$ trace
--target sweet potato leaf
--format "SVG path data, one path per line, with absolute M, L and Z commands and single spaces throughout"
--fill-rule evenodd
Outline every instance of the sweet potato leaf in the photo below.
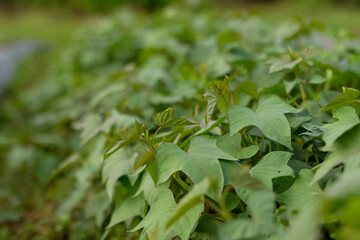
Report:
M 230 137 L 245 127 L 250 126 L 255 126 L 259 128 L 263 133 L 266 137 L 279 143 L 287 147 L 292 150 L 291 141 L 291 133 L 290 126 L 288 121 L 284 115 L 284 113 L 293 113 L 298 112 L 298 110 L 289 105 L 276 96 L 272 95 L 266 95 L 260 98 L 258 106 L 256 110 L 254 111 L 248 108 L 241 106 L 233 106 L 229 107 L 227 114 L 230 124 Z

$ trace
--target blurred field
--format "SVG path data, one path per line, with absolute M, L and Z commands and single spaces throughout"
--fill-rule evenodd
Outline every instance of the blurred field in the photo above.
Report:
M 249 6 L 249 9 L 258 10 L 264 18 L 275 23 L 296 17 L 305 19 L 306 20 L 317 20 L 322 23 L 328 28 L 333 30 L 346 29 L 354 32 L 360 35 L 360 8 L 343 4 L 316 3 L 310 0 L 304 1 L 286 1 L 273 4 L 256 4 Z
M 71 13 L 39 10 L 31 9 L 21 10 L 13 12 L 5 12 L 5 10 L 0 10 L 0 42 L 9 42 L 14 40 L 31 38 L 58 44 L 68 43 L 73 38 L 73 34 L 75 30 L 84 25 L 86 18 L 82 18 Z
M 52 8 L 48 10 L 36 8 L 25 8 L 8 12 L 0 6 L 0 43 L 8 42 L 13 40 L 27 38 L 34 38 L 62 45 L 69 42 L 73 37 L 74 32 L 82 27 L 89 26 L 95 19 L 101 16 L 97 13 L 80 14 L 69 10 Z M 345 29 L 360 35 L 360 7 L 353 6 L 346 4 L 331 4 L 326 1 L 314 1 L 310 0 L 292 1 L 264 1 L 260 3 L 249 1 L 234 1 L 215 1 L 220 7 L 227 8 L 229 7 L 236 8 L 240 11 L 253 14 L 258 14 L 268 21 L 275 24 L 291 19 L 298 18 L 306 20 L 316 20 L 322 23 L 327 28 L 334 30 Z
M 291 19 L 298 18 L 311 21 L 314 20 L 321 22 L 327 28 L 334 30 L 344 29 L 360 34 L 360 7 L 356 5 L 352 5 L 348 3 L 340 1 L 336 3 L 324 0 L 305 0 L 293 1 L 289 0 L 281 1 L 236 1 L 228 1 L 224 5 L 221 1 L 216 3 L 221 7 L 233 7 L 243 11 L 261 15 L 265 19 L 274 24 L 286 21 Z

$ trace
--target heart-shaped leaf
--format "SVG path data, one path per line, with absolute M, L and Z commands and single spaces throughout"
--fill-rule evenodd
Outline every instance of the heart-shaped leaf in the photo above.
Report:
M 221 193 L 224 181 L 222 170 L 218 159 L 237 160 L 236 158 L 221 150 L 216 145 L 216 140 L 203 137 L 194 137 L 190 142 L 189 150 L 187 152 L 183 151 L 180 147 L 172 143 L 164 143 L 159 146 L 157 152 L 157 159 L 159 175 L 158 179 L 158 183 L 165 182 L 174 172 L 181 171 L 187 175 L 194 183 L 200 183 L 204 178 L 208 177 L 216 182 L 218 186 L 216 192 L 217 196 Z
M 245 127 L 250 126 L 257 126 L 263 133 L 266 137 L 279 143 L 291 149 L 292 149 L 291 142 L 291 132 L 289 122 L 283 113 L 294 113 L 299 111 L 286 103 L 276 96 L 272 95 L 264 95 L 259 101 L 258 108 L 254 111 L 248 108 L 241 106 L 230 106 L 227 112 L 228 117 L 230 124 L 230 137 Z

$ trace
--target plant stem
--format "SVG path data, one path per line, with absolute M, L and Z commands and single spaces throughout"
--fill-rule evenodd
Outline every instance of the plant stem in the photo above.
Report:
M 307 103 L 306 102 L 306 93 L 304 89 L 304 85 L 303 83 L 299 83 L 300 90 L 303 103 L 305 107 L 305 108 L 309 110 L 308 107 Z M 296 67 L 296 69 L 294 69 L 295 76 L 296 78 L 300 78 L 299 67 Z
M 155 158 L 156 156 L 156 152 L 155 151 L 148 141 L 145 140 L 147 139 L 145 139 L 141 136 L 140 135 L 140 140 L 147 145 L 147 146 L 151 151 L 154 156 Z
M 216 126 L 218 127 L 226 133 L 228 133 L 228 131 L 226 131 L 220 124 Z
M 233 92 L 233 90 L 231 90 L 231 105 L 234 105 Z
M 314 154 L 317 166 L 319 163 L 319 159 L 317 155 L 315 154 Z
M 261 143 L 260 151 L 260 155 L 264 154 L 263 153 L 263 148 L 265 139 L 265 135 L 263 135 Z
M 206 212 L 202 212 L 202 216 L 203 215 L 212 219 L 216 220 L 220 222 L 224 222 L 225 221 L 221 218 L 213 215 Z
M 154 144 L 155 137 L 157 134 L 162 128 L 163 127 L 159 127 L 153 135 L 152 137 L 152 141 Z
M 231 220 L 232 218 L 230 214 L 226 211 L 223 211 L 223 209 L 219 208 L 215 203 L 210 200 L 206 198 L 204 198 L 204 202 L 207 204 L 214 210 L 219 214 L 226 220 Z
M 307 84 L 307 81 L 311 71 L 312 67 L 311 65 L 310 65 L 307 72 L 304 80 L 305 84 Z
M 286 95 L 290 98 L 290 102 L 288 103 L 292 104 L 290 103 L 294 103 L 297 108 L 300 108 L 299 104 L 296 102 L 297 97 L 293 97 L 289 94 Z
M 219 202 L 219 204 L 223 213 L 224 213 L 224 218 L 227 220 L 231 220 L 232 218 L 231 214 L 229 212 L 226 207 L 226 198 L 229 192 L 233 187 L 229 185 L 228 186 L 227 185 L 223 191 L 222 197 L 221 198 Z
M 173 177 L 179 184 L 180 185 L 185 189 L 183 190 L 189 191 L 189 186 L 181 179 L 177 173 L 176 172 L 173 176 Z
M 303 103 L 305 107 L 305 108 L 309 110 L 308 106 L 306 102 L 306 93 L 304 89 L 304 85 L 305 84 L 301 83 L 298 85 L 300 86 L 300 90 Z

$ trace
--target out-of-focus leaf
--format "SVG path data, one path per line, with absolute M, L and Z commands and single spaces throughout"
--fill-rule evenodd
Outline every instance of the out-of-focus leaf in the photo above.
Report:
M 360 100 L 358 100 L 358 98 L 360 94 L 359 90 L 356 89 L 343 87 L 343 93 L 338 96 L 322 108 L 322 111 L 328 111 L 330 110 L 335 111 L 340 108 L 344 106 L 351 106 L 355 108 L 358 113 L 360 113 Z
M 256 239 L 262 236 L 263 234 L 263 228 L 262 226 L 255 223 L 248 219 L 238 219 L 226 223 L 219 231 L 219 239 L 224 240 L 228 240 L 249 239 Z
M 164 183 L 157 186 L 155 186 L 155 184 L 152 178 L 148 172 L 145 172 L 142 177 L 142 180 L 138 189 L 134 196 L 137 196 L 143 194 L 144 197 L 148 204 L 152 205 L 158 194 L 163 190 L 168 188 L 170 184 L 170 181 Z
M 310 84 L 320 84 L 325 82 L 326 80 L 325 78 L 320 75 L 316 75 L 312 77 L 311 77 L 309 81 Z
M 233 92 L 238 93 L 245 93 L 254 98 L 254 99 L 258 99 L 257 85 L 255 83 L 248 81 L 242 81 L 244 82 L 240 82 L 237 86 L 233 91 Z
M 263 231 L 267 233 L 271 233 L 273 231 L 275 219 L 274 212 L 275 214 L 275 195 L 274 193 L 270 191 L 263 190 L 261 191 L 257 191 L 250 194 L 248 200 L 248 205 L 249 211 L 251 215 L 252 221 L 262 226 L 263 227 Z
M 302 58 L 306 61 L 310 59 L 319 55 L 324 52 L 323 50 L 311 48 L 304 48 L 299 52 L 301 53 L 299 53 Z
M 303 168 L 300 172 L 291 188 L 277 196 L 277 201 L 287 204 L 291 209 L 295 209 L 297 210 L 306 208 L 313 204 L 317 202 L 322 194 L 322 190 L 317 183 L 310 185 L 313 175 L 311 171 Z
M 272 240 L 286 240 L 290 239 L 295 240 L 305 240 L 303 239 L 312 240 L 317 240 L 320 236 L 319 232 L 321 220 L 321 206 L 319 202 L 315 202 L 303 209 L 302 209 L 294 219 L 290 222 L 290 226 L 288 230 L 278 235 L 276 235 L 270 238 Z
M 166 229 L 170 227 L 175 223 L 191 209 L 197 206 L 199 207 L 200 212 L 203 211 L 203 196 L 210 186 L 210 182 L 209 179 L 205 178 L 201 183 L 195 185 L 179 202 L 173 213 L 169 219 L 166 225 Z M 182 236 L 185 237 L 187 236 Z
M 338 138 L 344 133 L 360 123 L 359 117 L 356 113 L 355 109 L 349 106 L 345 106 L 335 111 L 334 115 L 334 119 L 339 119 L 333 123 L 326 124 L 321 128 L 325 129 L 325 132 L 322 137 L 326 144 L 323 149 L 323 150 L 327 151 L 331 151 L 332 149 L 332 145 L 336 140 Z
M 114 188 L 118 179 L 122 176 L 132 174 L 134 170 L 134 166 L 137 155 L 137 153 L 135 153 L 131 156 L 129 156 L 125 150 L 119 150 L 105 161 L 103 166 L 102 173 L 102 182 L 106 184 L 106 189 L 110 199 L 112 199 L 114 191 Z
M 338 179 L 326 188 L 325 193 L 326 196 L 331 199 L 346 199 L 352 196 L 360 195 L 360 172 L 358 171 L 353 171 L 351 172 L 347 172 L 339 176 Z
M 293 68 L 302 61 L 303 61 L 303 58 L 300 57 L 295 60 L 291 61 L 290 59 L 277 59 L 272 61 L 271 64 L 270 68 L 269 73 L 272 73 L 280 71 L 286 69 L 291 69 Z
M 344 162 L 346 168 L 344 169 L 349 171 L 356 170 L 360 165 L 360 155 L 358 142 L 360 141 L 360 126 L 358 125 L 345 133 L 340 137 L 337 140 L 333 145 L 332 152 L 323 163 L 315 167 L 317 169 L 312 182 L 313 183 L 319 180 L 323 177 L 334 167 Z
M 142 210 L 145 205 L 145 201 L 143 195 L 139 195 L 135 197 L 129 197 L 121 201 L 116 207 L 113 213 L 112 214 L 110 222 L 107 227 L 107 228 L 111 228 L 117 224 L 134 217 L 140 215 Z
M 203 207 L 199 205 L 195 206 L 189 210 L 182 216 L 169 228 L 165 228 L 167 222 L 171 217 L 175 210 L 177 206 L 172 193 L 170 189 L 167 189 L 160 192 L 154 202 L 151 206 L 150 210 L 140 223 L 134 228 L 130 231 L 136 231 L 143 228 L 142 233 L 142 237 L 156 230 L 157 232 L 157 239 L 160 240 L 167 238 L 171 236 L 173 237 L 175 236 L 173 232 L 174 231 L 180 236 L 182 240 L 187 240 L 202 211 Z
M 239 197 L 246 203 L 248 203 L 250 194 L 253 192 L 264 190 L 268 190 L 268 188 L 261 182 L 257 179 L 251 176 L 249 167 L 245 165 L 241 165 L 239 166 L 235 166 L 231 169 L 227 169 L 230 170 L 230 176 L 231 184 L 234 188 Z

